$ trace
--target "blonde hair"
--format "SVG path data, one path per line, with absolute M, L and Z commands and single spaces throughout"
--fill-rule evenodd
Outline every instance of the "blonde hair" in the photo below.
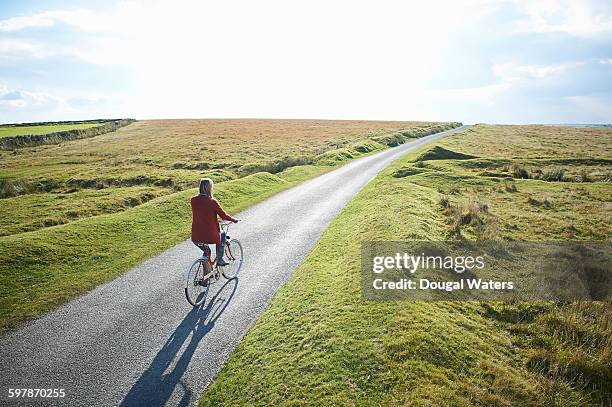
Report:
M 205 195 L 206 195 L 211 198 L 213 197 L 213 183 L 212 179 L 208 178 L 202 178 L 199 183 L 199 193 Z

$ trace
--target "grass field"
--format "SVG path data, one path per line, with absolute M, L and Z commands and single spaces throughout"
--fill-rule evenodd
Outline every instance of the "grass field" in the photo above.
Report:
M 188 202 L 200 177 L 209 176 L 219 183 L 215 193 L 231 213 L 235 212 L 299 182 L 323 173 L 347 160 L 432 131 L 450 127 L 446 125 L 417 122 L 380 122 L 269 120 L 170 120 L 136 122 L 113 133 L 50 145 L 0 152 L 0 184 L 1 188 L 0 229 L 0 330 L 4 330 L 26 319 L 34 317 L 108 280 L 189 236 L 190 208 Z
M 216 183 L 263 171 L 277 173 L 291 166 L 310 164 L 334 164 L 366 152 L 387 147 L 376 140 L 391 132 L 429 125 L 421 122 L 379 122 L 272 120 L 166 120 L 136 122 L 115 132 L 90 138 L 60 144 L 0 152 L 0 196 L 3 200 L 3 211 L 13 216 L 2 216 L 0 236 L 29 231 L 66 223 L 91 216 L 119 212 L 159 196 L 191 188 L 201 176 L 210 176 Z
M 83 129 L 99 125 L 101 123 L 75 123 L 73 124 L 58 124 L 42 125 L 20 126 L 0 126 L 0 138 L 5 137 L 27 135 L 42 135 L 50 133 L 70 130 L 79 129 Z
M 360 300 L 360 242 L 364 240 L 449 239 L 514 239 L 537 240 L 560 239 L 611 240 L 610 212 L 612 185 L 606 177 L 611 168 L 612 130 L 572 129 L 536 126 L 480 126 L 436 142 L 434 146 L 398 160 L 371 182 L 331 224 L 304 263 L 281 290 L 245 337 L 200 401 L 200 405 L 307 405 L 524 406 L 595 406 L 612 404 L 612 307 L 610 303 L 585 302 L 580 303 L 378 302 Z M 588 176 L 544 177 L 546 170 Z

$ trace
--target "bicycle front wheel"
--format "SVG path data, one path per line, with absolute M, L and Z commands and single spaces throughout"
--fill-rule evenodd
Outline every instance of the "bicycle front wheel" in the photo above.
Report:
M 222 272 L 223 276 L 227 279 L 232 279 L 237 277 L 240 270 L 242 266 L 244 260 L 243 253 L 243 249 L 241 243 L 235 239 L 231 239 L 225 246 L 224 260 L 229 264 L 226 266 L 222 267 Z
M 210 283 L 210 266 L 207 260 L 203 259 L 196 259 L 187 271 L 185 277 L 185 283 L 184 287 L 186 298 L 191 305 L 195 307 L 201 305 L 206 299 L 208 294 Z

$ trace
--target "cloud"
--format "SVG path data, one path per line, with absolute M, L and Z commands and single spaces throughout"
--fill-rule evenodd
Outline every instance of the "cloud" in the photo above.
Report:
M 53 27 L 57 24 L 64 24 L 72 26 L 84 31 L 99 31 L 108 30 L 111 26 L 110 22 L 106 19 L 90 10 L 84 9 L 78 9 L 76 10 L 56 10 L 46 11 L 27 16 L 21 16 L 9 18 L 0 21 L 0 32 L 13 32 L 35 28 L 46 28 Z
M 68 95 L 59 96 L 54 92 L 49 92 L 11 87 L 0 82 L 0 113 L 1 123 L 14 122 L 26 122 L 52 120 L 69 120 L 91 118 L 130 117 L 131 112 L 116 95 L 91 92 L 72 92 Z
M 547 33 L 563 33 L 574 36 L 587 37 L 606 34 L 612 31 L 612 6 L 609 2 L 592 0 L 517 0 L 515 4 L 518 12 L 522 15 L 516 22 L 516 29 L 520 32 Z
M 18 31 L 23 29 L 36 27 L 37 28 L 48 27 L 52 27 L 55 23 L 55 19 L 49 16 L 49 12 L 45 13 L 42 13 L 30 16 L 15 17 L 0 21 L 0 32 L 7 32 Z
M 81 45 L 65 45 L 43 42 L 29 39 L 13 38 L 0 38 L 0 59 L 12 58 L 15 59 L 37 59 L 37 60 L 56 57 L 74 58 L 87 63 L 100 65 L 127 64 L 133 62 L 131 56 L 134 49 L 118 40 L 108 39 L 103 38 L 95 40 L 95 44 L 84 45 L 89 42 L 84 39 Z
M 6 57 L 10 55 L 25 54 L 29 56 L 37 58 L 45 56 L 44 48 L 41 44 L 36 44 L 28 40 L 15 39 L 7 38 L 0 38 L 0 57 Z
M 43 92 L 35 92 L 19 89 L 11 89 L 5 85 L 0 85 L 0 107 L 5 108 L 13 109 L 48 108 L 53 109 L 67 106 L 66 102 L 63 98 Z
M 505 82 L 513 82 L 528 79 L 543 79 L 560 75 L 565 73 L 573 67 L 582 65 L 582 62 L 575 62 L 573 63 L 569 63 L 550 65 L 529 65 L 531 64 L 522 65 L 513 63 L 495 64 L 492 66 L 492 70 L 495 75 L 496 76 Z

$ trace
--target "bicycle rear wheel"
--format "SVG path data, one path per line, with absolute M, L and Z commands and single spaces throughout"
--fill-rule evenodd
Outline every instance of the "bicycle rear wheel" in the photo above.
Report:
M 225 246 L 224 260 L 230 264 L 222 267 L 222 272 L 223 276 L 227 279 L 232 279 L 237 277 L 240 270 L 242 266 L 244 259 L 243 255 L 244 255 L 242 246 L 240 242 L 236 239 L 231 239 Z
M 210 285 L 210 276 L 203 280 L 204 277 L 210 275 L 210 266 L 207 260 L 200 258 L 193 262 L 193 263 L 187 271 L 185 275 L 185 284 L 184 288 L 186 297 L 190 304 L 195 307 L 201 305 L 206 300 Z

